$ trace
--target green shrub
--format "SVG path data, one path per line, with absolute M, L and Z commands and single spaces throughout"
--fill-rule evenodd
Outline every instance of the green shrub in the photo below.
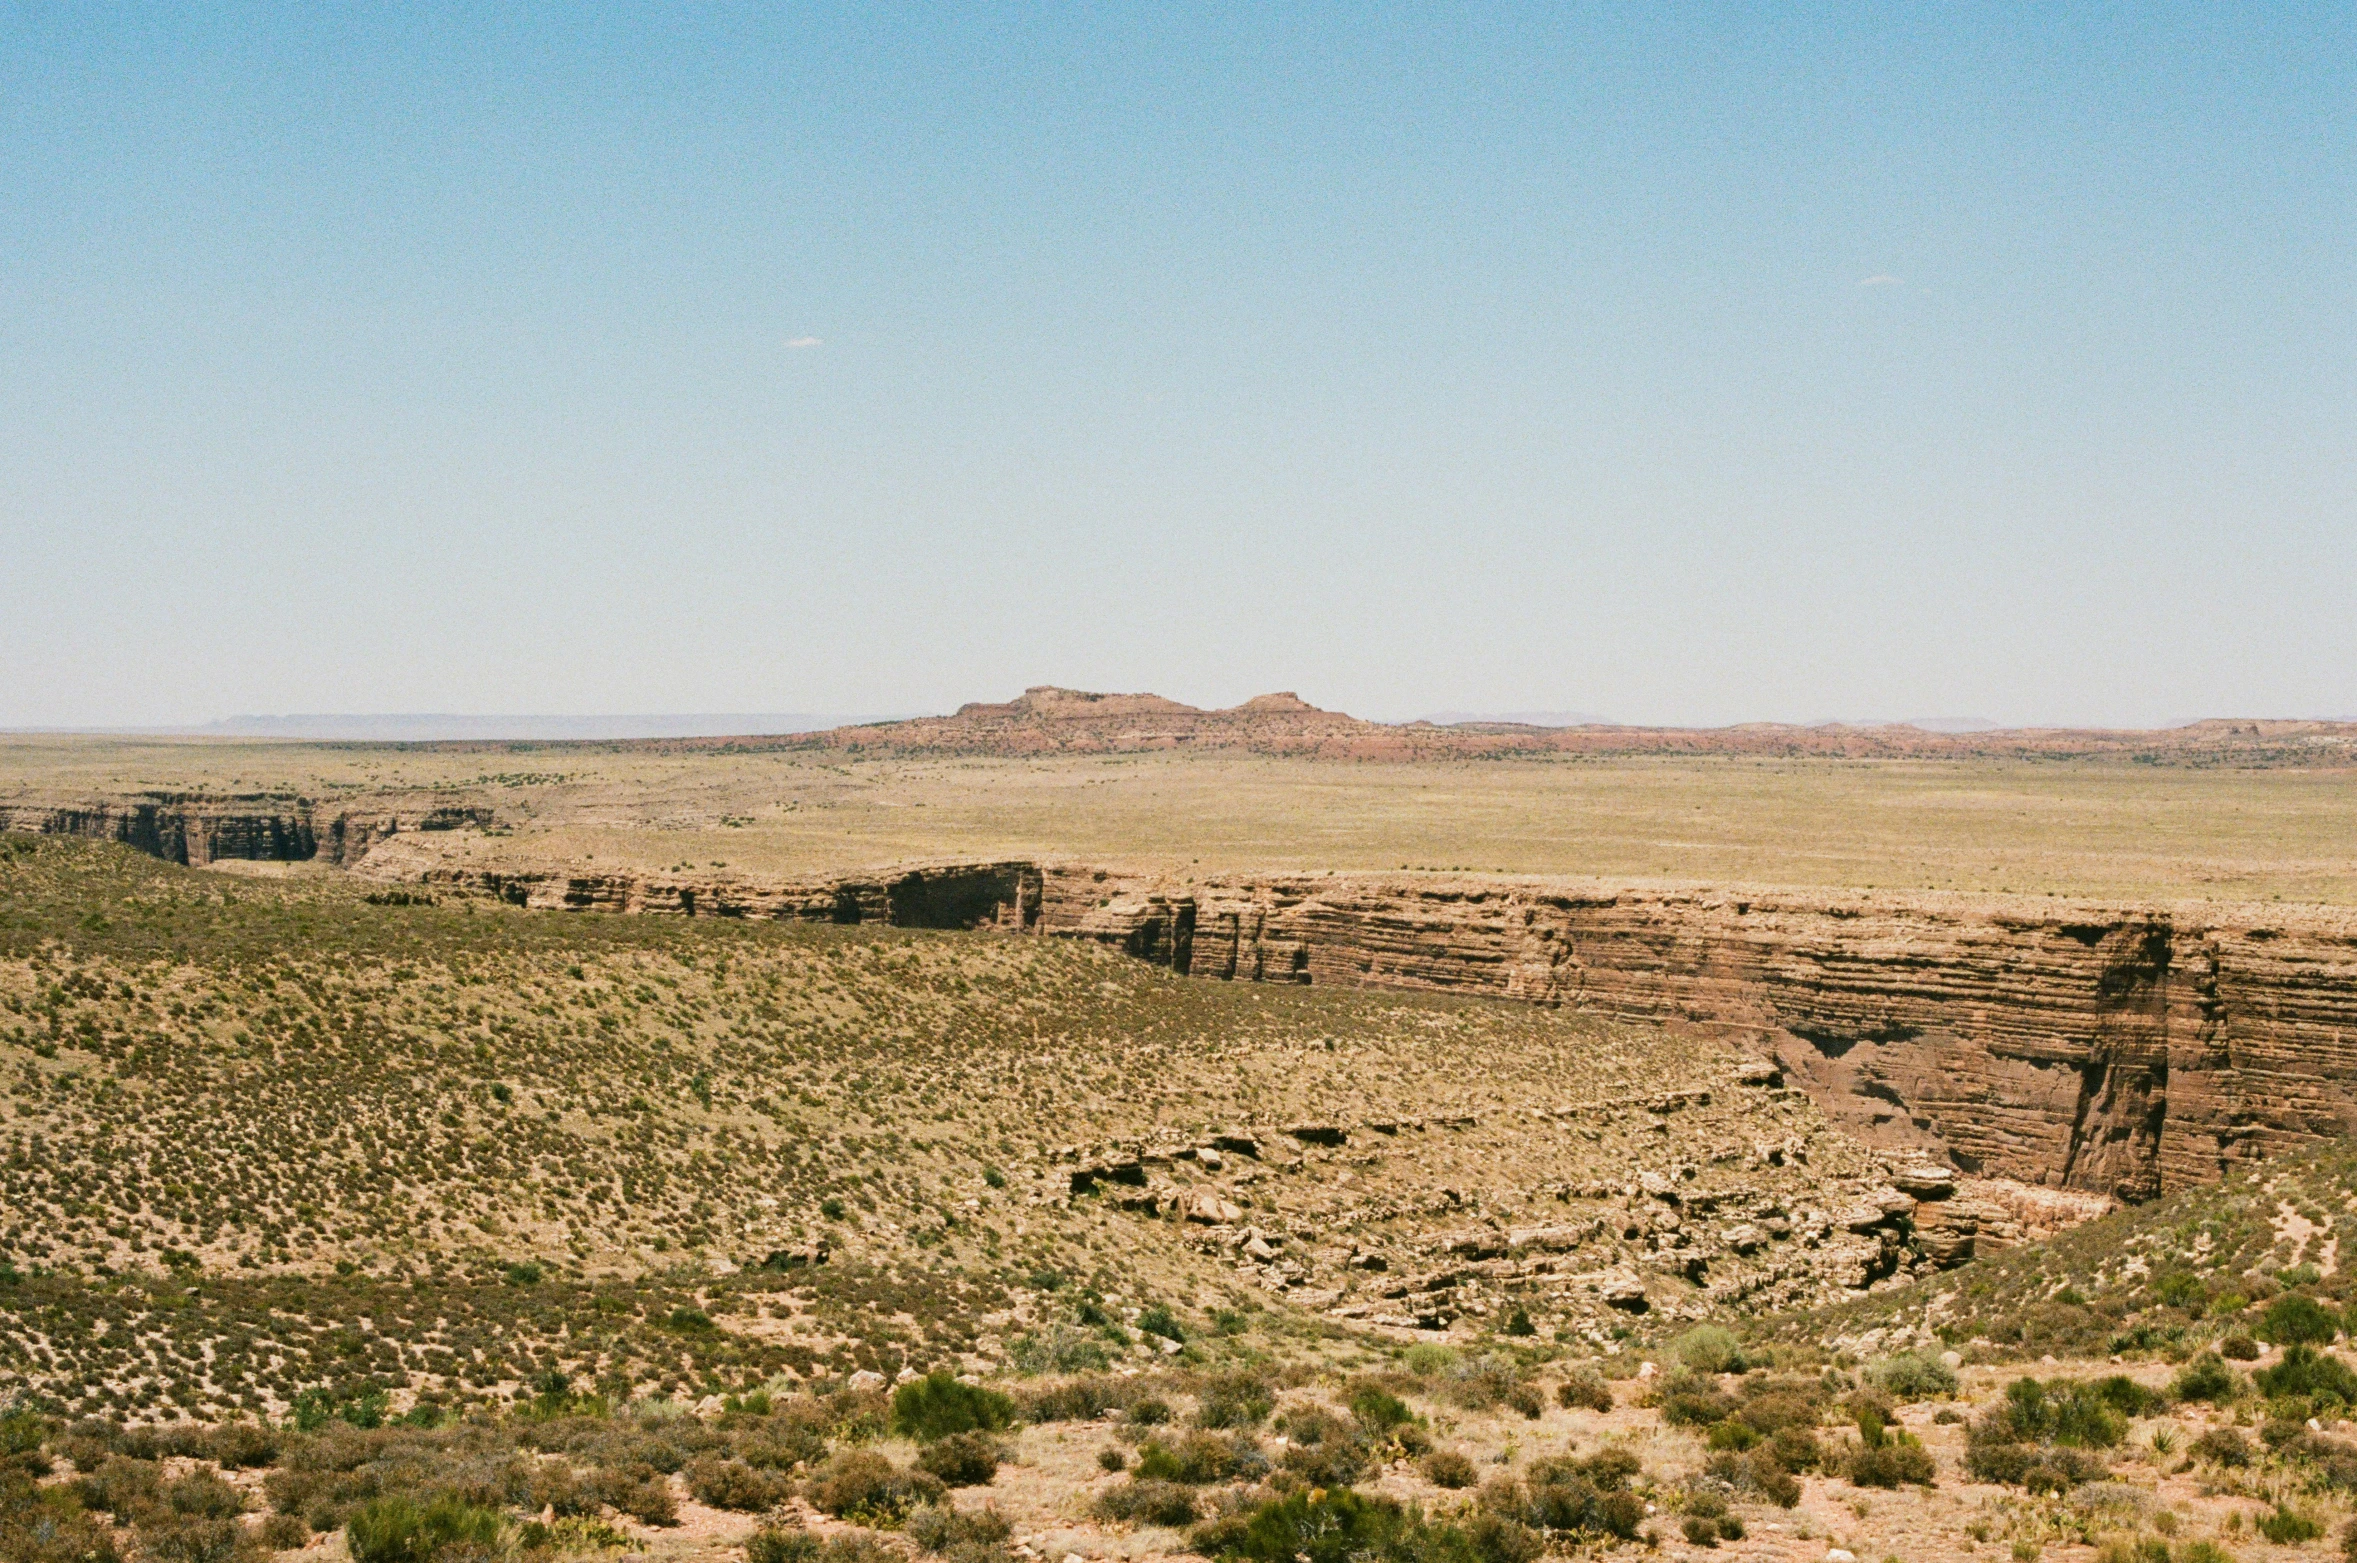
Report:
M 906 1522 L 905 1535 L 921 1553 L 952 1556 L 962 1559 L 976 1558 L 1002 1548 L 1012 1534 L 1011 1524 L 994 1507 L 965 1512 L 943 1505 L 929 1505 L 915 1510 Z
M 168 1507 L 177 1514 L 206 1519 L 227 1519 L 245 1512 L 245 1502 L 242 1494 L 212 1471 L 198 1470 L 167 1486 L 162 1494 Z
M 2154 1283 L 2154 1293 L 2161 1304 L 2199 1314 L 2207 1299 L 2206 1287 L 2198 1276 L 2188 1272 L 2178 1271 L 2163 1276 Z
M 822 1539 L 797 1526 L 763 1526 L 746 1541 L 746 1563 L 904 1563 L 902 1556 L 871 1535 L 861 1533 Z
M 743 1512 L 758 1512 L 771 1508 L 787 1494 L 786 1482 L 740 1459 L 707 1457 L 690 1462 L 683 1470 L 689 1492 L 700 1502 L 715 1508 Z
M 1615 1404 L 1609 1383 L 1593 1368 L 1578 1368 L 1556 1387 L 1555 1396 L 1558 1405 L 1566 1409 L 1584 1408 L 1600 1412 L 1610 1412 Z
M 1720 1326 L 1704 1325 L 1686 1332 L 1673 1343 L 1669 1353 L 1688 1370 L 1700 1374 L 1711 1375 L 1746 1372 L 1748 1363 L 1740 1342 L 1730 1331 Z
M 1867 1378 L 1895 1400 L 1903 1403 L 1953 1395 L 1959 1386 L 1955 1373 L 1935 1357 L 1919 1353 L 1895 1355 L 1867 1369 Z
M 1316 1407 L 1291 1411 L 1280 1425 L 1292 1441 L 1279 1458 L 1280 1467 L 1308 1487 L 1349 1487 L 1365 1477 L 1371 1456 L 1364 1430 Z
M 2268 1305 L 2255 1332 L 2261 1339 L 2280 1345 L 2330 1343 L 2341 1330 L 2343 1322 L 2340 1314 L 2311 1297 L 2297 1293 L 2285 1293 L 2274 1298 Z
M 312 1536 L 311 1528 L 300 1517 L 283 1514 L 271 1514 L 265 1518 L 257 1529 L 257 1538 L 264 1547 L 273 1551 L 285 1551 L 307 1546 Z
M 1762 1441 L 1759 1432 L 1744 1423 L 1731 1418 L 1711 1425 L 1706 1431 L 1706 1445 L 1714 1451 L 1747 1451 Z
M 1904 1484 L 1932 1485 L 1936 1477 L 1936 1466 L 1930 1454 L 1910 1434 L 1895 1432 L 1886 1435 L 1880 1443 L 1871 1446 L 1862 1444 L 1852 1452 L 1843 1472 L 1853 1484 L 1862 1487 L 1896 1488 Z
M 2238 1378 L 2217 1353 L 2204 1351 L 2188 1362 L 2175 1378 L 2173 1389 L 2179 1400 L 2218 1403 L 2233 1399 L 2239 1387 Z
M 1665 1380 L 1660 1393 L 1660 1414 L 1665 1425 L 1703 1427 L 1727 1419 L 1736 1410 L 1737 1399 L 1716 1387 L 1711 1380 L 1682 1370 Z
M 746 1541 L 746 1563 L 816 1563 L 821 1547 L 820 1540 L 798 1526 L 763 1526 Z
M 1479 1499 L 1482 1508 L 1540 1533 L 1607 1534 L 1628 1540 L 1644 1518 L 1644 1503 L 1627 1489 L 1628 1480 L 1640 1470 L 1636 1458 L 1623 1449 L 1608 1447 L 1586 1460 L 1555 1456 L 1534 1461 L 1520 1481 L 1502 1474 L 1483 1486 Z
M 1256 1563 L 1364 1563 L 1411 1556 L 1414 1533 L 1424 1528 L 1421 1519 L 1391 1500 L 1338 1490 L 1299 1492 L 1267 1501 L 1246 1513 L 1200 1527 L 1189 1540 L 1194 1550 L 1214 1559 L 1241 1559 Z
M 1009 1346 L 1010 1359 L 1018 1372 L 1024 1374 L 1101 1372 L 1110 1366 L 1111 1359 L 1103 1343 L 1089 1334 L 1064 1324 L 1055 1324 L 1037 1333 L 1018 1337 Z
M 1020 1414 L 1033 1423 L 1095 1420 L 1105 1412 L 1132 1405 L 1139 1397 L 1135 1387 L 1125 1380 L 1090 1375 L 1074 1378 L 1055 1385 L 1018 1389 Z
M 2246 1362 L 2254 1360 L 2262 1354 L 2257 1342 L 2247 1334 L 2235 1333 L 2227 1336 L 2220 1342 L 2219 1353 L 2228 1360 Z
M 496 1511 L 467 1504 L 456 1497 L 444 1496 L 422 1505 L 403 1495 L 377 1498 L 355 1510 L 344 1526 L 347 1547 L 352 1563 L 431 1563 L 446 1552 L 464 1545 L 487 1550 L 497 1546 L 504 1521 Z
M 1264 1377 L 1250 1369 L 1238 1369 L 1208 1378 L 1200 1387 L 1195 1420 L 1200 1427 L 1215 1429 L 1256 1427 L 1267 1418 L 1274 1406 L 1274 1393 Z
M 836 1453 L 811 1478 L 806 1493 L 813 1506 L 830 1515 L 878 1525 L 896 1525 L 920 1504 L 937 1502 L 944 1495 L 944 1483 L 927 1472 L 903 1470 L 881 1455 L 869 1450 L 849 1450 Z
M 2236 1429 L 2229 1427 L 2215 1427 L 2205 1431 L 2188 1447 L 2190 1457 L 2228 1468 L 2246 1468 L 2252 1464 L 2253 1454 L 2249 1441 Z
M 1351 1413 L 1362 1426 L 1373 1432 L 1383 1433 L 1414 1420 L 1414 1414 L 1404 1401 L 1373 1384 L 1363 1384 L 1353 1391 L 1348 1402 Z
M 1433 1485 L 1448 1490 L 1459 1490 L 1472 1486 L 1477 1478 L 1476 1469 L 1468 1457 L 1456 1450 L 1436 1450 L 1424 1456 L 1419 1465 L 1422 1477 Z
M 1968 1434 L 1967 1469 L 1980 1480 L 2023 1486 L 2033 1492 L 2059 1492 L 2103 1474 L 2103 1460 L 2085 1451 L 2113 1447 L 2124 1437 L 2128 1418 L 2110 1401 L 2130 1399 L 2129 1393 L 2105 1381 L 2094 1384 L 2057 1380 L 2043 1384 L 2024 1377 L 2008 1386 L 2004 1402 L 1975 1421 Z M 2137 1396 L 2148 1394 L 2130 1385 Z
M 2304 1342 L 2289 1345 L 2276 1365 L 2256 1371 L 2252 1378 L 2262 1392 L 2271 1398 L 2284 1397 L 2320 1398 L 2329 1397 L 2343 1404 L 2357 1404 L 2357 1375 L 2335 1356 Z
M 1400 1360 L 1407 1372 L 1421 1378 L 1430 1378 L 1443 1374 L 1456 1365 L 1460 1357 L 1453 1348 L 1436 1343 L 1420 1343 L 1408 1348 Z
M 1123 1522 L 1167 1526 L 1191 1524 L 1197 1517 L 1195 1498 L 1190 1487 L 1164 1480 L 1134 1478 L 1108 1487 L 1094 1500 L 1094 1510 L 1100 1517 Z
M 1145 1307 L 1137 1321 L 1137 1327 L 1144 1333 L 1183 1344 L 1187 1338 L 1184 1328 L 1174 1312 L 1162 1303 Z
M 1748 1454 L 1722 1453 L 1713 1456 L 1706 1466 L 1706 1473 L 1737 1491 L 1748 1491 L 1783 1508 L 1796 1507 L 1802 1495 L 1801 1484 L 1788 1468 L 1776 1459 L 1771 1449 L 1762 1448 Z
M 2273 1512 L 2259 1519 L 2256 1526 L 2266 1540 L 2277 1545 L 2298 1545 L 2322 1536 L 2323 1528 L 2318 1522 L 2279 1503 Z
M 994 1479 L 1001 1462 L 1000 1450 L 993 1439 L 979 1431 L 950 1434 L 923 1447 L 917 1457 L 918 1466 L 951 1489 L 987 1485 Z
M 892 1399 L 892 1429 L 923 1443 L 963 1433 L 1003 1430 L 1014 1421 L 1015 1403 L 1003 1393 L 964 1383 L 943 1371 L 901 1385 Z

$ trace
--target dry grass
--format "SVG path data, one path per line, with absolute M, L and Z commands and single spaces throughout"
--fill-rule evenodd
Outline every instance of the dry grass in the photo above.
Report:
M 1051 760 L 855 760 L 796 754 L 673 753 L 614 745 L 391 746 L 17 739 L 0 744 L 0 800 L 112 797 L 139 791 L 298 795 L 330 803 L 439 789 L 496 807 L 508 834 L 406 837 L 385 851 L 503 865 L 591 862 L 644 871 L 723 863 L 743 875 L 814 875 L 939 856 L 1049 855 L 1157 869 L 1463 869 L 1667 880 L 2062 893 L 2127 898 L 2357 902 L 2357 797 L 2344 772 L 2162 767 L 2123 763 L 1581 759 L 1362 764 L 1214 755 L 1143 755 Z

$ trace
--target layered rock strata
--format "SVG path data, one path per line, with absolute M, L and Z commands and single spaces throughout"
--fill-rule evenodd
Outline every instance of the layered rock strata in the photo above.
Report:
M 0 830 L 76 836 L 117 842 L 172 862 L 198 867 L 218 861 L 323 861 L 340 867 L 355 862 L 377 844 L 400 832 L 491 828 L 495 819 L 488 807 L 445 801 L 420 801 L 411 795 L 379 807 L 360 805 L 330 806 L 299 798 L 156 795 L 100 802 L 0 804 Z
M 2045 901 L 1786 890 L 1741 894 L 1526 881 L 1327 875 L 1225 877 L 1184 884 L 1076 864 L 949 864 L 803 885 L 644 876 L 439 870 L 428 878 L 535 906 L 963 927 L 1095 940 L 1196 978 L 1463 992 L 1707 1030 L 1770 1056 L 1846 1127 L 1884 1145 L 1917 1147 L 1968 1172 L 2134 1200 L 2220 1175 L 2236 1162 L 2348 1130 L 2357 1119 L 2357 917 L 2327 909 L 2123 908 Z
M 1181 887 L 1060 867 L 1045 871 L 1040 931 L 1098 939 L 1196 976 L 1481 993 L 1712 1030 L 1772 1053 L 1835 1117 L 1883 1142 L 1915 1142 L 1972 1171 L 2140 1199 L 2302 1141 L 2346 1132 L 2357 1117 L 2357 918 L 2327 909 L 2107 908 L 2052 902 L 1785 890 L 1750 894 L 1342 875 L 1216 879 Z

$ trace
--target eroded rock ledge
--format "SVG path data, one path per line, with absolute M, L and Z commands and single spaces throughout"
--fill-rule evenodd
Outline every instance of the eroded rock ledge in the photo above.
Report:
M 1615 887 L 1555 881 L 1332 874 L 1211 877 L 1188 884 L 1077 864 L 947 864 L 799 886 L 619 874 L 432 872 L 427 879 L 528 905 L 972 928 L 1096 940 L 1193 977 L 1473 993 L 1711 1031 L 1770 1055 L 1846 1127 L 1882 1144 L 1919 1145 L 1974 1173 L 2139 1200 L 2304 1141 L 2345 1133 L 2357 1117 L 2357 917 L 2325 908 L 2124 908 L 2048 900 L 1796 890 L 1748 893 Z

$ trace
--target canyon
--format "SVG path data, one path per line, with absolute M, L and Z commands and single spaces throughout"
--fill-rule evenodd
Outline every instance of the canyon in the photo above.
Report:
M 2349 819 L 2334 779 L 2357 731 L 2329 723 L 2209 722 L 2161 733 L 1930 733 L 1912 728 L 1556 729 L 1368 723 L 1280 694 L 1211 712 L 1149 695 L 1096 695 L 1044 687 L 952 715 L 778 740 L 684 740 L 629 745 L 26 747 L 17 792 L 0 794 L 0 830 L 105 839 L 187 866 L 308 862 L 435 897 L 483 897 L 534 909 L 872 924 L 1093 941 L 1192 979 L 1456 993 L 1581 1011 L 1729 1041 L 1767 1061 L 1861 1139 L 1946 1160 L 1965 1176 L 2137 1202 L 2348 1129 L 2357 1116 L 2357 917 L 2342 879 Z M 1638 870 L 1479 874 L 1447 863 L 1576 863 L 1589 820 L 1621 831 Z M 1794 882 L 1848 837 L 1868 872 L 1842 884 Z M 1596 756 L 1653 745 L 1717 754 L 1682 771 Z M 1877 888 L 1861 881 L 1913 870 L 1935 880 L 1982 874 L 1981 888 Z M 98 776 L 206 774 L 213 786 L 91 786 Z M 1650 794 L 1565 784 L 1632 774 Z M 855 758 L 878 747 L 935 756 L 911 764 Z M 1444 764 L 1402 759 L 1435 744 L 1456 756 Z M 2295 893 L 2274 901 L 2235 888 L 2273 883 Z
M 2140 1201 L 2289 1147 L 2346 1132 L 2357 1115 L 2357 915 L 2333 908 L 2197 903 L 2126 905 L 2057 898 L 1776 888 L 1671 887 L 1514 876 L 1342 873 L 1173 875 L 1042 859 L 955 861 L 799 879 L 700 871 L 597 870 L 575 863 L 511 870 L 372 862 L 372 850 L 398 838 L 496 827 L 486 808 L 451 801 L 376 799 L 332 809 L 293 801 L 155 799 L 13 810 L 6 828 L 99 837 L 191 865 L 241 858 L 316 859 L 443 893 L 546 909 L 880 924 L 1091 940 L 1195 979 L 1454 992 L 1554 1006 L 1706 1033 L 1770 1058 L 1842 1126 L 1871 1142 L 1944 1156 L 1966 1173 Z
M 1481 876 L 1212 876 L 1190 884 L 1093 865 L 1004 861 L 922 865 L 884 874 L 785 885 L 706 876 L 428 871 L 425 884 L 550 909 L 866 922 L 1094 940 L 1191 978 L 1467 993 L 1702 1031 L 1770 1058 L 1839 1123 L 1871 1142 L 1941 1154 L 1966 1172 L 2142 1200 L 2293 1146 L 2345 1133 L 2357 1118 L 2357 917 L 2322 908 L 2112 906 L 2027 898 L 1646 888 Z

